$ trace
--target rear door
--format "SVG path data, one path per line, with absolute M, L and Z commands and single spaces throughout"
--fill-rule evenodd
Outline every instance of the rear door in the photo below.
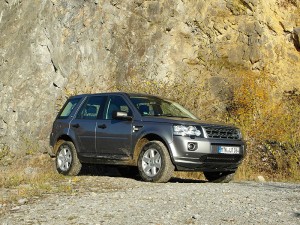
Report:
M 53 124 L 52 131 L 50 137 L 50 145 L 54 147 L 55 144 L 58 138 L 62 135 L 68 132 L 70 122 L 73 118 L 73 116 L 80 105 L 80 103 L 82 99 L 82 97 L 71 97 L 73 98 L 69 98 L 60 111 L 56 119 Z
M 70 128 L 74 131 L 77 141 L 78 147 L 78 151 L 84 156 L 94 156 L 96 153 L 96 140 L 95 142 L 96 134 L 97 118 L 100 118 L 102 116 L 107 96 L 91 96 L 86 99 L 86 101 L 80 109 L 75 118 L 70 122 Z
M 132 121 L 124 120 L 113 119 L 112 115 L 115 111 L 119 111 L 126 112 L 130 115 L 132 115 L 132 111 L 126 102 L 122 95 L 111 95 L 108 100 L 103 114 L 103 119 L 99 119 L 97 122 L 96 133 L 96 144 L 97 152 L 102 155 L 109 157 L 118 156 L 123 157 L 130 156 L 131 152 L 132 136 Z

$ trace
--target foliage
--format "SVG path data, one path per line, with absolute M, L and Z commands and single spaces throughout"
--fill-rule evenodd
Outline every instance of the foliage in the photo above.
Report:
M 299 164 L 300 158 L 298 148 L 300 144 L 299 140 L 299 128 L 300 124 L 299 119 L 300 114 L 299 95 L 297 91 L 285 92 L 281 99 L 274 96 L 276 84 L 266 72 L 256 73 L 249 71 L 245 71 L 237 73 L 238 85 L 234 86 L 232 99 L 227 104 L 227 117 L 229 121 L 234 123 L 241 127 L 248 143 L 248 155 L 242 168 L 244 176 L 248 178 L 258 173 L 263 173 L 272 179 L 284 179 L 299 180 L 300 170 Z
M 215 100 L 207 90 L 206 82 L 200 75 L 195 77 L 190 77 L 187 73 L 177 77 L 171 77 L 167 76 L 159 79 L 154 76 L 146 76 L 132 77 L 122 84 L 119 85 L 116 89 L 120 91 L 130 92 L 135 93 L 145 93 L 164 97 L 179 103 L 200 118 L 209 118 L 213 115 L 218 116 L 215 112 L 218 106 L 219 102 Z
M 246 2 L 243 0 L 230 0 L 226 3 L 229 5 L 227 5 L 231 11 L 234 15 L 242 15 L 246 14 L 247 6 L 248 6 Z
M 298 7 L 298 0 L 277 0 L 277 4 L 281 7 L 285 8 L 285 9 L 292 5 L 292 6 L 297 7 Z
M 117 88 L 122 91 L 133 92 L 140 92 L 163 96 L 169 98 L 178 102 L 190 110 L 199 117 L 211 120 L 215 120 L 232 123 L 240 127 L 247 142 L 247 156 L 239 170 L 237 176 L 240 179 L 254 179 L 259 173 L 271 179 L 299 180 L 300 171 L 299 162 L 300 160 L 298 148 L 300 144 L 299 132 L 300 122 L 298 118 L 300 117 L 300 93 L 296 90 L 284 93 L 282 98 L 275 97 L 276 83 L 272 78 L 267 71 L 254 72 L 239 65 L 234 65 L 224 59 L 218 63 L 210 62 L 210 65 L 220 67 L 220 70 L 227 70 L 231 75 L 224 89 L 230 90 L 221 100 L 212 96 L 211 88 L 206 80 L 199 76 L 192 78 L 188 74 L 173 78 L 167 77 L 160 79 L 150 76 L 132 77 Z
M 0 148 L 0 161 L 5 157 L 9 155 L 10 151 L 8 146 L 4 145 L 4 146 Z
M 214 61 L 205 61 L 206 67 L 211 69 L 207 71 L 219 71 L 219 74 L 228 74 L 224 78 L 225 82 L 221 83 L 221 87 L 216 91 L 216 84 L 209 79 L 220 77 L 200 73 L 191 75 L 187 72 L 178 76 L 173 76 L 157 77 L 157 74 L 136 76 L 130 75 L 121 83 L 110 82 L 107 91 L 121 91 L 153 94 L 171 99 L 179 103 L 188 109 L 201 119 L 231 123 L 240 127 L 247 142 L 247 155 L 236 176 L 240 179 L 252 179 L 261 174 L 271 179 L 300 180 L 300 158 L 298 149 L 300 145 L 299 129 L 300 125 L 300 92 L 296 89 L 282 93 L 277 92 L 276 82 L 272 77 L 266 68 L 262 71 L 255 72 L 241 65 L 229 62 L 227 58 L 220 58 Z M 82 89 L 66 89 L 65 96 L 81 93 L 90 93 L 94 91 L 87 86 Z
M 23 135 L 21 138 L 22 148 L 23 149 L 25 150 L 25 154 L 28 155 L 32 155 L 38 152 L 39 152 L 40 147 L 37 141 L 33 139 L 28 137 L 27 135 Z

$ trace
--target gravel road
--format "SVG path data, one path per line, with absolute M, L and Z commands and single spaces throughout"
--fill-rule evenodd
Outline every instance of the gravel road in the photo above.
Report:
M 210 183 L 203 181 L 173 179 L 169 183 L 161 184 L 147 183 L 128 178 L 100 176 L 80 176 L 77 180 L 71 177 L 69 182 L 73 184 L 73 191 L 57 194 L 52 194 L 26 201 L 14 206 L 0 217 L 0 224 L 119 224 L 236 224 L 300 224 L 300 184 L 276 183 L 236 182 L 225 184 Z

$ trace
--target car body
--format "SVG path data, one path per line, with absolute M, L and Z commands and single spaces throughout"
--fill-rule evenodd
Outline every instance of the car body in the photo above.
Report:
M 164 182 L 169 180 L 174 170 L 183 171 L 203 171 L 209 181 L 225 180 L 234 173 L 246 154 L 246 147 L 239 129 L 230 125 L 202 122 L 181 106 L 174 102 L 158 97 L 150 95 L 118 92 L 114 93 L 85 94 L 70 97 L 65 104 L 55 119 L 50 137 L 50 144 L 57 158 L 56 163 L 59 172 L 68 175 L 78 175 L 82 163 L 106 164 L 132 166 L 138 167 L 141 176 L 145 181 Z

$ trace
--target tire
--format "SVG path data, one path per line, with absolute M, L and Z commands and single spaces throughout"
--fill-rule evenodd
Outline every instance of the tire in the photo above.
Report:
M 234 175 L 235 172 L 204 172 L 205 177 L 209 182 L 222 183 L 227 183 L 231 181 L 233 179 Z
M 77 156 L 76 148 L 72 142 L 62 140 L 58 142 L 58 149 L 56 155 L 56 168 L 59 174 L 74 176 L 78 175 L 81 169 L 82 165 L 79 160 Z
M 138 167 L 139 173 L 142 179 L 147 182 L 154 182 L 161 183 L 168 182 L 172 176 L 175 168 L 172 162 L 168 151 L 166 147 L 162 142 L 158 141 L 151 141 L 144 145 L 140 153 L 138 160 Z

